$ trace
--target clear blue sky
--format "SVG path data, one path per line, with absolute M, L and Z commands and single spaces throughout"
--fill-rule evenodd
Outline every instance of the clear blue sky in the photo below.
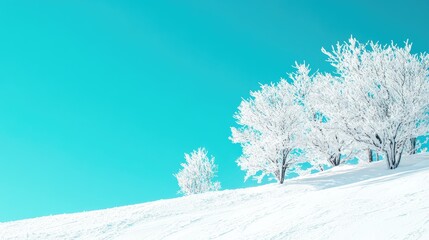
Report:
M 408 38 L 414 43 L 414 51 L 429 51 L 428 15 L 429 5 L 424 1 L 264 1 L 131 1 L 127 0 L 107 1 L 22 1 L 5 0 L 0 3 L 0 220 L 5 221 L 47 215 L 113 207 L 178 196 L 176 181 L 172 174 L 178 171 L 184 153 L 203 145 L 214 155 L 219 166 L 219 178 L 224 190 L 255 185 L 252 181 L 243 184 L 244 173 L 234 164 L 242 149 L 229 142 L 230 128 L 234 123 L 233 115 L 242 97 L 247 97 L 249 90 L 257 90 L 258 84 L 277 80 L 292 70 L 291 66 L 295 60 L 309 62 L 314 69 L 326 69 L 328 65 L 319 49 L 345 40 L 352 34 L 363 41 L 372 39 L 387 43 L 391 40 L 402 42 Z

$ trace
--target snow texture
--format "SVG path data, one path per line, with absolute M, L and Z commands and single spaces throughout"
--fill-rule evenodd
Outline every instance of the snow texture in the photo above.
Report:
M 252 188 L 205 193 L 178 198 L 104 210 L 44 217 L 19 221 L 0 223 L 0 239 L 179 239 L 429 239 L 429 154 L 418 154 L 404 159 L 400 167 L 394 170 L 387 170 L 383 161 L 356 166 L 344 165 L 319 173 L 285 181 L 285 185 L 271 184 Z

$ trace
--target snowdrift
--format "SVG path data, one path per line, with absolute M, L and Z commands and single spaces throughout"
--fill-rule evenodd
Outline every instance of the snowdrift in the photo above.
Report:
M 429 239 L 429 154 L 420 154 L 404 159 L 397 170 L 387 170 L 385 161 L 355 166 L 342 166 L 320 173 L 286 181 L 284 185 L 271 184 L 247 189 L 228 190 L 116 208 L 89 212 L 51 216 L 12 222 L 0 223 L 0 239 L 171 239 Z

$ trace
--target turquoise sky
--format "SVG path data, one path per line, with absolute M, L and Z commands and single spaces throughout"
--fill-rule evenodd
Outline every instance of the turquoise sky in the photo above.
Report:
M 414 44 L 414 51 L 429 51 L 428 15 L 429 5 L 424 1 L 264 1 L 93 1 L 89 0 L 81 1 L 22 1 L 4 0 L 0 5 L 0 221 L 5 221 L 47 215 L 113 207 L 177 196 L 177 183 L 173 175 L 179 168 L 185 153 L 204 145 L 214 155 L 219 166 L 219 178 L 224 189 L 238 188 L 255 185 L 252 181 L 243 184 L 244 173 L 234 164 L 242 149 L 228 140 L 234 120 L 232 116 L 243 97 L 247 97 L 249 90 L 257 90 L 258 84 L 277 80 L 292 70 L 291 65 L 297 60 L 312 64 L 313 69 L 325 69 L 329 67 L 319 49 L 346 40 L 352 34 L 362 41 L 374 39 L 388 44 L 390 40 L 401 42 L 409 38 Z

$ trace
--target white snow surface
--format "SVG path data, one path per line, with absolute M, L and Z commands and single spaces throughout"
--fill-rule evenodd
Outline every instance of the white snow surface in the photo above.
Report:
M 429 239 L 429 154 L 419 154 L 405 159 L 396 170 L 388 170 L 384 161 L 356 166 L 344 165 L 324 172 L 285 181 L 285 185 L 271 184 L 251 188 L 213 192 L 110 209 L 79 213 L 58 215 L 10 222 L 0 223 L 0 239 L 179 239 Z

